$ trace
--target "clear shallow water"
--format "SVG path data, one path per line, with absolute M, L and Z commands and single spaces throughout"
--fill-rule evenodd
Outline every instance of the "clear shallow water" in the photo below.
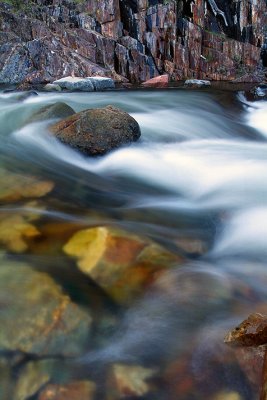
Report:
M 1 134 L 0 162 L 5 168 L 24 174 L 30 173 L 55 181 L 55 191 L 39 204 L 23 205 L 23 212 L 36 212 L 46 222 L 78 223 L 84 226 L 113 225 L 150 238 L 177 253 L 186 252 L 186 261 L 161 277 L 129 307 L 115 311 L 121 322 L 116 326 L 78 361 L 79 373 L 101 383 L 106 366 L 116 362 L 144 365 L 159 370 L 155 391 L 142 397 L 149 399 L 213 400 L 220 393 L 235 392 L 242 399 L 251 400 L 257 397 L 257 389 L 248 380 L 242 368 L 232 362 L 233 354 L 223 343 L 224 335 L 251 312 L 267 312 L 266 272 L 267 232 L 267 181 L 266 102 L 244 103 L 242 96 L 228 93 L 228 104 L 222 101 L 221 93 L 170 90 L 166 91 L 123 91 L 99 93 L 40 94 L 21 101 L 16 100 L 17 94 L 0 94 L 0 118 Z M 140 141 L 128 147 L 117 150 L 101 158 L 87 158 L 61 144 L 49 135 L 46 122 L 22 126 L 31 113 L 41 106 L 63 100 L 76 111 L 111 104 L 128 111 L 140 124 L 142 136 Z M 52 250 L 32 248 L 24 254 L 16 255 L 16 260 L 30 262 L 53 274 L 69 288 L 66 277 L 62 278 L 60 271 L 63 258 Z M 183 237 L 203 243 L 204 250 L 188 252 L 178 243 Z M 80 290 L 80 274 L 73 275 L 72 295 L 84 303 L 83 295 L 75 293 Z M 20 201 L 2 205 L 0 212 L 11 214 L 21 209 Z M 187 390 L 181 383 L 190 379 Z

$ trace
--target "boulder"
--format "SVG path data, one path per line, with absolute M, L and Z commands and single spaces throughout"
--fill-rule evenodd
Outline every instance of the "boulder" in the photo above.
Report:
M 163 88 L 168 87 L 169 79 L 169 75 L 165 74 L 165 75 L 158 76 L 148 80 L 142 83 L 142 86 L 148 87 Z
M 69 107 L 66 103 L 60 102 L 56 102 L 58 103 L 51 104 L 43 107 L 37 111 L 35 112 L 27 119 L 26 124 L 35 122 L 48 120 L 51 119 L 61 119 L 66 118 L 76 113 L 75 112 L 70 106 Z
M 53 82 L 54 85 L 58 85 L 59 86 L 63 89 L 71 90 L 90 91 L 99 91 L 107 89 L 114 89 L 115 85 L 113 79 L 105 77 L 88 77 L 84 78 L 68 76 L 69 77 L 62 78 L 57 80 Z
M 186 86 L 198 88 L 211 86 L 211 82 L 207 80 L 190 79 L 188 80 L 186 80 L 184 84 Z
M 94 87 L 92 81 L 86 78 L 82 78 L 74 77 L 69 76 L 69 77 L 59 79 L 53 82 L 53 84 L 59 85 L 62 89 L 73 90 L 90 91 L 94 91 Z
M 104 108 L 96 109 L 89 109 L 75 114 L 51 126 L 50 130 L 52 134 L 64 143 L 85 154 L 92 156 L 101 155 L 106 153 L 111 150 L 138 140 L 141 134 L 139 126 L 136 120 L 124 111 L 109 105 Z

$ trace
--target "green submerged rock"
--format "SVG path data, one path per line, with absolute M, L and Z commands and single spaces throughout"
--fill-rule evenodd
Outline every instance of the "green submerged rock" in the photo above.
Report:
M 19 351 L 40 356 L 64 356 L 68 357 L 81 355 L 89 338 L 92 319 L 91 314 L 74 303 L 70 299 L 48 274 L 34 270 L 32 267 L 24 264 L 12 263 L 1 260 L 2 264 L 0 268 L 0 351 Z
M 66 118 L 74 114 L 75 114 L 75 112 L 70 106 L 63 102 L 55 102 L 57 103 L 47 105 L 34 112 L 26 121 L 26 124 L 30 123 L 43 121 L 51 119 L 61 119 Z

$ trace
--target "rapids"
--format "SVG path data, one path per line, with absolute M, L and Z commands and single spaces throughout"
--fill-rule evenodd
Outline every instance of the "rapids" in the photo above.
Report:
M 52 199 L 43 206 L 31 204 L 23 208 L 23 212 L 34 212 L 46 220 L 79 223 L 85 226 L 113 225 L 148 237 L 177 253 L 184 252 L 177 239 L 186 237 L 205 243 L 205 251 L 186 254 L 186 262 L 161 277 L 140 299 L 126 309 L 116 311 L 120 319 L 119 328 L 112 329 L 80 358 L 74 362 L 82 377 L 89 371 L 99 382 L 107 364 L 114 362 L 126 362 L 157 367 L 162 375 L 156 381 L 157 391 L 144 399 L 215 400 L 216 393 L 236 394 L 238 400 L 257 400 L 257 388 L 250 384 L 241 368 L 228 361 L 230 350 L 223 342 L 224 335 L 251 312 L 267 312 L 267 273 L 266 266 L 267 244 L 267 102 L 248 103 L 242 93 L 171 89 L 157 91 L 136 90 L 128 91 L 121 90 L 99 93 L 39 93 L 22 101 L 16 93 L 0 93 L 0 117 L 1 135 L 0 166 L 15 172 L 30 173 L 54 180 L 56 188 Z M 42 106 L 57 101 L 65 102 L 77 111 L 112 104 L 130 113 L 140 124 L 142 135 L 138 142 L 99 158 L 88 158 L 63 145 L 49 135 L 46 122 L 23 125 L 29 115 Z M 40 264 L 42 269 L 56 275 L 60 282 L 61 259 L 44 250 L 42 254 L 30 253 L 15 255 L 16 260 Z M 20 210 L 20 204 L 1 205 L 0 212 L 11 214 Z M 82 303 L 81 296 L 76 294 L 74 273 L 72 292 Z M 188 392 L 181 383 L 190 380 Z M 81 278 L 77 275 L 77 288 Z M 179 367 L 179 362 L 187 367 Z

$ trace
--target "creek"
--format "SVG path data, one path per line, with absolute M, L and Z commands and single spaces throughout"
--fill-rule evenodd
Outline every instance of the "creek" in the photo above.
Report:
M 54 190 L 41 200 L 28 202 L 17 199 L 1 203 L 0 215 L 36 215 L 36 227 L 45 234 L 45 241 L 38 239 L 32 240 L 25 251 L 14 251 L 0 237 L 2 260 L 31 265 L 39 271 L 46 272 L 61 285 L 73 301 L 85 308 L 89 306 L 109 315 L 96 331 L 84 354 L 73 360 L 58 359 L 59 369 L 66 369 L 73 379 L 93 379 L 98 385 L 97 398 L 105 398 L 104 378 L 107 368 L 114 363 L 144 366 L 158 371 L 152 381 L 153 390 L 141 395 L 142 399 L 214 400 L 218 399 L 257 400 L 258 389 L 235 359 L 233 351 L 222 342 L 226 333 L 253 312 L 267 313 L 267 271 L 266 267 L 267 245 L 267 101 L 247 102 L 242 92 L 222 90 L 185 90 L 178 87 L 165 90 L 119 90 L 95 93 L 38 93 L 21 101 L 17 92 L 0 93 L 0 119 L 1 133 L 0 168 L 25 177 L 29 174 L 54 183 Z M 149 239 L 175 254 L 183 256 L 183 262 L 169 269 L 127 306 L 119 306 L 73 265 L 60 250 L 66 237 L 74 230 L 73 226 L 86 227 L 107 226 L 116 227 Z M 142 135 L 138 142 L 98 158 L 87 158 L 62 144 L 48 134 L 48 121 L 24 125 L 24 120 L 43 105 L 64 101 L 77 112 L 89 108 L 103 107 L 112 104 L 130 113 L 140 124 Z M 28 355 L 12 369 L 10 381 L 15 383 L 22 364 L 33 356 Z M 1 352 L 6 358 L 14 356 L 2 348 Z M 9 387 L 2 396 L 7 399 Z M 37 399 L 39 395 L 34 394 L 30 399 Z

